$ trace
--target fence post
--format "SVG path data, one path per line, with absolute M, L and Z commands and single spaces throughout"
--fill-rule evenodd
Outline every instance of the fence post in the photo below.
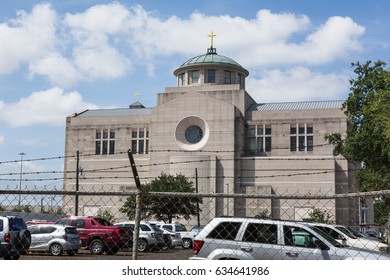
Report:
M 142 193 L 141 186 L 137 170 L 131 150 L 130 148 L 128 151 L 128 155 L 134 178 L 137 190 L 136 195 L 135 221 L 134 230 L 133 241 L 132 258 L 133 260 L 137 260 L 138 256 L 139 234 L 140 224 L 141 213 L 142 197 Z
M 80 155 L 79 151 L 77 151 L 76 158 L 76 187 L 75 204 L 75 216 L 78 216 L 79 204 L 79 197 L 78 193 L 79 189 L 79 155 Z

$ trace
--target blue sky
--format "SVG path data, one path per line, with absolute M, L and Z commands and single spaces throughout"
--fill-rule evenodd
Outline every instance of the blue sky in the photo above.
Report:
M 247 90 L 257 102 L 271 102 L 323 100 L 344 100 L 348 97 L 349 84 L 348 79 L 353 75 L 350 63 L 381 60 L 388 62 L 390 43 L 389 20 L 390 0 L 363 1 L 359 0 L 327 1 L 299 0 L 292 1 L 274 0 L 251 0 L 179 1 L 175 0 L 153 1 L 104 1 L 80 0 L 25 1 L 3 0 L 0 16 L 0 186 L 14 187 L 19 184 L 20 158 L 19 153 L 24 152 L 23 172 L 39 172 L 62 171 L 64 150 L 65 120 L 70 114 L 90 108 L 123 108 L 136 101 L 135 92 L 141 92 L 140 102 L 147 107 L 155 107 L 157 94 L 169 86 L 176 86 L 172 71 L 193 56 L 205 53 L 210 43 L 207 35 L 212 31 L 217 34 L 214 43 L 218 53 L 233 58 L 250 72 L 247 82 Z M 40 181 L 23 181 L 23 186 L 43 185 L 61 187 L 62 180 Z M 48 175 L 37 175 L 25 174 L 23 179 L 44 178 Z

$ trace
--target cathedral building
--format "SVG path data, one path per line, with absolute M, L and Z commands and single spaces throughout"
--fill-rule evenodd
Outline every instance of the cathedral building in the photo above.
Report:
M 163 172 L 172 175 L 183 174 L 195 183 L 195 173 L 199 193 L 221 194 L 221 198 L 205 198 L 202 203 L 201 224 L 207 223 L 213 217 L 222 215 L 253 216 L 263 212 L 276 219 L 303 220 L 315 207 L 331 214 L 335 222 L 350 225 L 359 224 L 358 201 L 340 198 L 334 195 L 355 192 L 352 185 L 351 166 L 345 158 L 332 156 L 333 147 L 324 138 L 327 133 L 346 133 L 347 119 L 341 108 L 343 101 L 321 101 L 264 103 L 254 100 L 245 89 L 245 82 L 250 72 L 233 59 L 220 55 L 212 44 L 206 53 L 189 59 L 174 71 L 177 82 L 176 86 L 165 88 L 164 92 L 158 93 L 156 107 L 146 108 L 138 101 L 125 108 L 88 110 L 67 117 L 66 127 L 64 191 L 73 191 L 77 188 L 85 192 L 123 192 L 136 190 L 130 167 L 127 152 L 131 148 L 137 166 L 141 183 L 151 181 Z M 103 208 L 116 215 L 126 198 L 118 196 L 79 197 L 79 215 L 95 215 Z M 74 197 L 65 196 L 63 203 L 69 213 L 74 214 Z M 265 196 L 260 198 L 222 197 L 225 194 L 250 194 Z M 336 197 L 328 199 L 310 199 L 309 195 Z M 78 165 L 80 174 L 75 176 Z M 81 158 L 75 159 L 78 151 Z

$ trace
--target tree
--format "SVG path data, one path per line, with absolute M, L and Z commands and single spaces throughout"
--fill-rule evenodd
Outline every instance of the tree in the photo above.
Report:
M 327 211 L 319 209 L 320 208 L 314 208 L 309 214 L 309 218 L 305 219 L 304 220 L 308 222 L 327 223 L 333 223 L 332 219 L 331 221 L 331 216 Z
M 148 219 L 153 218 L 167 223 L 171 223 L 173 219 L 178 219 L 182 218 L 189 220 L 193 215 L 197 215 L 200 210 L 197 205 L 202 202 L 200 198 L 194 197 L 156 196 L 150 195 L 146 195 L 147 192 L 160 192 L 164 193 L 171 192 L 181 192 L 194 193 L 193 183 L 187 179 L 184 175 L 179 174 L 175 176 L 162 173 L 159 177 L 155 179 L 150 183 L 142 184 L 141 188 L 144 194 L 142 196 L 142 202 L 141 219 Z M 135 211 L 136 201 L 134 195 L 126 199 L 125 204 L 121 207 L 120 211 L 126 214 L 130 219 L 134 219 L 135 215 Z
M 115 221 L 115 216 L 111 214 L 111 212 L 109 210 L 105 209 L 104 211 L 101 209 L 100 209 L 97 214 L 97 216 L 102 218 L 112 223 L 116 222 Z
M 344 111 L 348 118 L 348 122 L 347 133 L 345 137 L 338 133 L 327 135 L 326 138 L 330 143 L 335 145 L 334 155 L 340 154 L 352 162 L 358 163 L 360 167 L 356 172 L 356 186 L 359 191 L 369 191 L 390 189 L 390 78 L 390 72 L 385 63 L 381 61 L 373 63 L 369 60 L 366 64 L 352 63 L 356 77 L 350 80 L 351 86 L 349 96 L 343 106 Z

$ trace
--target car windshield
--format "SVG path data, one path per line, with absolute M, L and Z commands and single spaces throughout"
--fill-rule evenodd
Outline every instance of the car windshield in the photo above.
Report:
M 350 238 L 355 239 L 357 239 L 357 237 L 351 232 L 346 228 L 342 226 L 336 226 L 336 230 L 337 229 L 346 235 Z
M 310 226 L 311 229 L 322 236 L 325 239 L 334 246 L 337 247 L 341 248 L 343 247 L 347 247 L 349 246 L 343 245 L 337 241 L 332 237 L 323 231 L 315 227 Z

